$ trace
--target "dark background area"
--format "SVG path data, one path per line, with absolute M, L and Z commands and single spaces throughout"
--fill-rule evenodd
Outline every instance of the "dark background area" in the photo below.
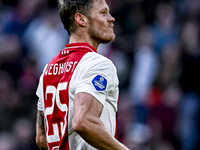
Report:
M 116 20 L 114 29 L 116 36 L 116 40 L 108 44 L 101 44 L 98 49 L 98 52 L 112 60 L 118 71 L 120 94 L 118 125 L 118 139 L 131 149 L 142 150 L 198 150 L 200 147 L 199 125 L 200 111 L 200 0 L 112 0 L 110 6 L 110 12 Z M 0 150 L 34 150 L 38 149 L 35 143 L 35 129 L 37 105 L 37 98 L 35 93 L 40 75 L 45 64 L 49 62 L 53 56 L 63 49 L 68 42 L 69 38 L 59 18 L 57 4 L 57 0 L 0 0 Z

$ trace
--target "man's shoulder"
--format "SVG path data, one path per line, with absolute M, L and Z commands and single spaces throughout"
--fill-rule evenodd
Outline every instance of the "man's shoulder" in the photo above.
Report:
M 90 70 L 104 70 L 111 71 L 115 72 L 116 70 L 116 68 L 112 61 L 108 58 L 100 54 L 96 53 L 95 53 L 91 52 L 93 53 L 88 53 L 84 56 L 82 61 L 86 68 Z
M 112 64 L 112 61 L 108 58 L 98 53 L 91 52 L 93 53 L 89 53 L 85 54 L 88 55 L 92 61 L 97 62 L 101 61 L 99 62 L 103 63 L 107 63 Z

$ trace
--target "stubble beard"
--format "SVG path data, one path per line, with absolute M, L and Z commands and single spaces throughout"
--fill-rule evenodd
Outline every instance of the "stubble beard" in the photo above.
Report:
M 95 29 L 92 24 L 90 24 L 89 33 L 91 38 L 99 42 L 100 43 L 106 43 L 113 42 L 115 40 L 115 36 L 114 32 L 110 33 L 101 32 Z

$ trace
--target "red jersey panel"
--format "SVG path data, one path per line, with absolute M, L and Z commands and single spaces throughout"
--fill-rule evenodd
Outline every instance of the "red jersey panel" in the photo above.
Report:
M 68 128 L 69 98 L 68 90 L 70 81 L 74 71 L 79 62 L 84 55 L 89 52 L 96 52 L 96 50 L 92 47 L 86 43 L 74 44 L 68 44 L 64 50 L 63 50 L 56 56 L 50 61 L 44 72 L 43 82 L 44 108 L 45 120 L 46 134 L 49 150 L 69 150 L 68 132 Z

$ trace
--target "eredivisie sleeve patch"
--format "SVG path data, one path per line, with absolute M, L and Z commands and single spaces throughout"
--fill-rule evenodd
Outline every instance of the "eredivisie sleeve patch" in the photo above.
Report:
M 96 75 L 92 81 L 93 86 L 94 86 L 97 91 L 104 91 L 106 89 L 107 85 L 107 81 L 103 76 L 99 75 L 97 75 L 97 77 Z

